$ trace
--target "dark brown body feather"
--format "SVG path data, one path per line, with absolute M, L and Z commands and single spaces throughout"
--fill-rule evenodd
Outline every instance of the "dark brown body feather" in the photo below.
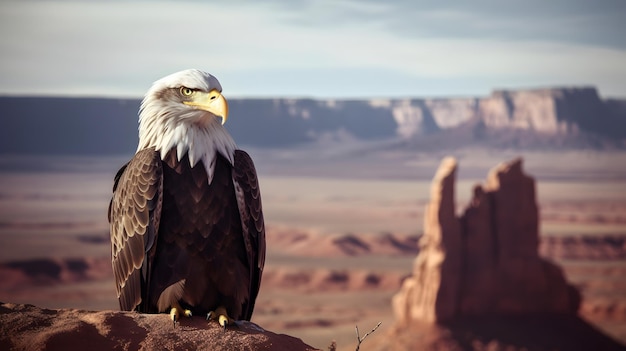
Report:
M 250 320 L 258 292 L 265 258 L 265 236 L 260 194 L 253 164 L 246 152 L 236 150 L 233 167 L 221 155 L 217 155 L 213 179 L 209 185 L 204 165 L 200 162 L 191 168 L 186 155 L 177 162 L 176 151 L 171 151 L 162 162 L 154 149 L 147 149 L 139 152 L 116 176 L 113 196 L 109 210 L 109 220 L 111 224 L 112 260 L 121 309 L 152 313 L 159 312 L 158 301 L 165 288 L 183 281 L 185 285 L 179 301 L 183 307 L 189 308 L 196 314 L 202 314 L 224 305 L 232 318 Z

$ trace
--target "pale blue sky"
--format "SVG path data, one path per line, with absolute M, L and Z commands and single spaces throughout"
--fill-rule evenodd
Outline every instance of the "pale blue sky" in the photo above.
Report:
M 357 1 L 335 0 L 309 1 L 302 0 L 246 1 L 4 1 L 0 5 L 0 94 L 24 94 L 141 96 L 154 80 L 178 70 L 192 67 L 206 70 L 219 78 L 227 97 L 304 97 L 327 98 L 465 96 L 482 96 L 497 88 L 517 88 L 572 85 L 595 85 L 603 97 L 626 97 L 626 1 L 531 0 L 527 1 Z

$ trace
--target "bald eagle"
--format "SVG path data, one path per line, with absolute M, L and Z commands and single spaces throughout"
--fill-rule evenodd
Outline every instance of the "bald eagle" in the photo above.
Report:
M 108 212 L 112 253 L 112 266 L 121 310 L 149 313 L 169 312 L 175 324 L 181 315 L 204 314 L 224 327 L 238 320 L 250 320 L 260 285 L 265 258 L 265 233 L 259 186 L 253 162 L 247 153 L 236 148 L 235 142 L 223 126 L 228 116 L 228 105 L 221 93 L 221 85 L 213 75 L 197 70 L 185 70 L 165 77 L 155 82 L 143 98 L 139 113 L 139 143 L 135 156 L 116 173 Z

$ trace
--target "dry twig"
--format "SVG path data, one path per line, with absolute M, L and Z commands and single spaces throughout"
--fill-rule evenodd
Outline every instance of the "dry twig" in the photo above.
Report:
M 372 333 L 375 332 L 382 323 L 383 322 L 379 322 L 374 328 L 361 337 L 360 336 L 359 332 L 358 325 L 355 326 L 356 334 L 358 343 L 356 349 L 356 351 L 359 351 L 361 343 L 365 340 L 367 336 L 368 336 Z
M 336 341 L 333 340 L 329 346 L 328 349 L 328 351 L 336 351 L 337 344 L 336 346 Z

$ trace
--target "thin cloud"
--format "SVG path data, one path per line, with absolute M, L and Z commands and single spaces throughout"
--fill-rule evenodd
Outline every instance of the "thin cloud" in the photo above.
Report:
M 445 7 L 432 3 L 397 2 L 315 1 L 276 1 L 269 3 L 238 1 L 221 4 L 198 2 L 73 2 L 67 1 L 33 2 L 26 1 L 0 4 L 0 75 L 0 93 L 18 94 L 141 95 L 154 80 L 173 71 L 191 67 L 206 69 L 217 75 L 231 94 L 242 96 L 272 96 L 356 97 L 391 95 L 486 95 L 493 87 L 580 84 L 598 86 L 604 95 L 626 96 L 626 66 L 626 54 L 622 37 L 617 35 L 589 44 L 594 35 L 600 36 L 607 31 L 605 23 L 596 33 L 582 30 L 603 19 L 610 24 L 617 16 L 601 3 L 595 10 L 572 7 L 546 6 L 546 12 L 534 15 L 529 7 L 520 5 L 508 12 L 501 6 L 477 5 L 477 9 L 463 5 Z M 588 34 L 568 37 L 570 32 Z

